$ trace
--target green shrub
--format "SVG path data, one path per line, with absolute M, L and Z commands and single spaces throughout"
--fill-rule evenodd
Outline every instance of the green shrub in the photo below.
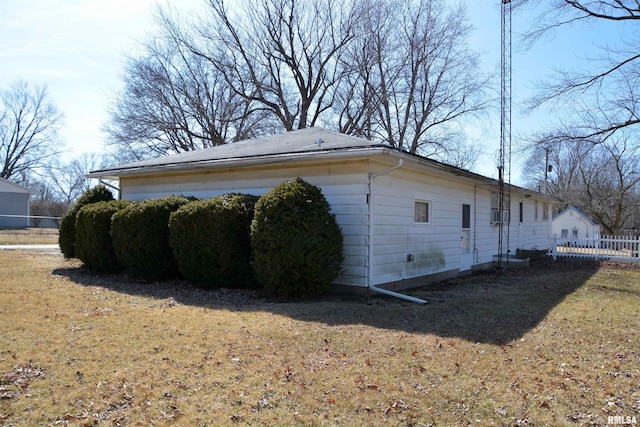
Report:
M 65 258 L 74 258 L 76 255 L 76 214 L 83 206 L 101 201 L 115 200 L 112 194 L 104 185 L 98 185 L 83 193 L 69 210 L 62 216 L 59 231 L 59 246 Z
M 328 203 L 318 188 L 298 178 L 294 182 L 287 181 L 262 196 L 256 204 L 251 233 L 251 242 L 253 253 L 253 265 L 257 278 L 272 295 L 289 297 L 308 297 L 317 295 L 327 291 L 339 272 L 343 259 L 342 234 Z
M 149 280 L 155 280 L 175 276 L 179 272 L 169 244 L 169 232 L 168 223 L 170 214 L 189 202 L 188 198 L 180 196 L 167 196 L 169 197 L 151 199 L 141 202 L 132 204 L 114 214 L 112 218 L 112 233 L 114 248 L 118 260 L 131 276 L 138 277 Z
M 209 289 L 220 287 L 250 287 L 256 284 L 250 261 L 250 226 L 253 216 L 254 206 L 259 197 L 248 195 L 229 194 L 206 200 L 190 202 L 171 214 L 169 223 L 170 235 L 170 243 L 181 274 L 190 281 L 198 286 Z
M 75 247 L 76 257 L 82 261 L 87 268 L 99 272 L 112 273 L 120 271 L 122 268 L 116 257 L 111 234 L 111 227 L 112 215 L 134 202 L 123 200 L 113 200 L 94 203 L 81 207 L 76 216 L 76 243 Z

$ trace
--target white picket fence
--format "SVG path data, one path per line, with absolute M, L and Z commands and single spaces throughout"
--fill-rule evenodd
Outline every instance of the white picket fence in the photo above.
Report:
M 598 238 L 559 238 L 555 235 L 552 240 L 548 255 L 552 256 L 554 260 L 558 257 L 585 258 L 600 260 L 608 259 L 640 262 L 640 237 L 636 236 L 602 236 Z

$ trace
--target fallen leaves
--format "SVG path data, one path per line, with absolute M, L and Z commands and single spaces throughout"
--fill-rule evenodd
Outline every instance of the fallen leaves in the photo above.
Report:
M 12 371 L 5 373 L 0 381 L 0 399 L 14 399 L 25 393 L 31 382 L 36 379 L 42 378 L 44 377 L 44 373 L 41 367 L 40 367 L 31 361 L 25 364 L 16 366 Z

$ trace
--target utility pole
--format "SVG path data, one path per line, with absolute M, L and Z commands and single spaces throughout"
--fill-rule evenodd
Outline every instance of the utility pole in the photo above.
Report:
M 548 174 L 551 170 L 549 163 L 549 153 L 550 149 L 547 147 L 545 147 L 545 175 L 544 182 L 545 180 L 544 193 L 548 195 L 549 190 L 548 183 Z

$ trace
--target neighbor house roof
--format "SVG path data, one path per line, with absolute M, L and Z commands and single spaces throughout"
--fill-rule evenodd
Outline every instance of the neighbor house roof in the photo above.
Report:
M 589 214 L 585 211 L 579 207 L 574 205 L 568 205 L 565 209 L 558 213 L 554 219 L 554 220 L 572 210 L 576 211 L 579 214 L 584 217 L 585 220 L 589 222 L 593 225 L 600 225 L 600 223 Z
M 30 190 L 20 185 L 3 178 L 0 178 L 0 192 L 15 193 L 21 193 L 30 194 Z
M 116 179 L 121 177 L 165 173 L 176 171 L 237 167 L 253 165 L 263 165 L 287 161 L 326 159 L 353 156 L 369 156 L 385 154 L 404 159 L 408 159 L 434 170 L 454 175 L 466 180 L 497 188 L 498 181 L 464 169 L 442 163 L 422 156 L 401 151 L 385 143 L 376 142 L 315 127 L 227 144 L 106 168 L 90 172 L 86 177 L 93 178 Z M 536 193 L 541 197 L 556 202 L 555 198 Z M 533 192 L 511 185 L 512 188 L 532 193 Z

